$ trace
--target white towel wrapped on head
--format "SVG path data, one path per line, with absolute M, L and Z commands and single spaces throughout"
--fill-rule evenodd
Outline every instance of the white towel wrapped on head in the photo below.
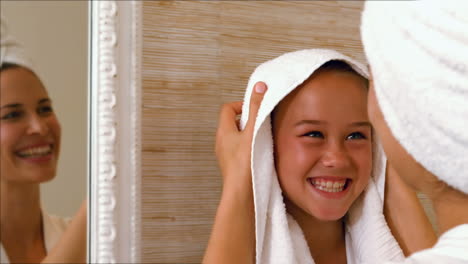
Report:
M 321 66 L 325 63 L 332 60 L 341 60 L 346 62 L 357 72 L 367 78 L 369 74 L 364 66 L 348 57 L 333 50 L 321 49 L 311 49 L 287 53 L 279 57 L 264 63 L 256 68 L 250 79 L 246 91 L 241 119 L 241 127 L 244 128 L 249 115 L 249 105 L 251 92 L 255 83 L 262 81 L 267 84 L 268 89 L 260 106 L 254 129 L 254 138 L 252 144 L 252 178 L 254 196 L 255 212 L 256 246 L 256 263 L 262 264 L 267 263 L 314 263 L 303 234 L 299 226 L 292 217 L 287 214 L 274 165 L 273 144 L 270 115 L 273 110 L 283 98 L 306 80 Z M 366 261 L 370 263 L 379 263 L 385 260 L 399 260 L 403 258 L 402 251 L 391 234 L 382 213 L 383 207 L 383 195 L 385 176 L 385 165 L 386 159 L 379 144 L 374 142 L 373 149 L 373 156 L 374 162 L 373 175 L 363 195 L 353 204 L 346 221 L 346 243 L 348 263 L 360 263 Z
M 373 73 L 375 95 L 384 118 L 392 134 L 405 150 L 422 166 L 450 186 L 468 195 L 468 6 L 468 1 L 462 0 L 429 1 L 366 2 L 362 18 L 361 31 L 365 52 Z M 454 227 L 442 234 L 434 247 L 415 253 L 402 262 L 389 262 L 387 263 L 423 264 L 463 264 L 468 263 L 468 224 L 465 223 Z
M 393 1 L 389 2 L 373 1 L 366 3 L 362 18 L 361 32 L 366 55 L 372 69 L 375 93 L 380 108 L 387 124 L 393 135 L 410 155 L 427 170 L 452 187 L 468 194 L 468 1 L 460 0 L 434 1 Z
M 5 20 L 3 17 L 0 17 L 0 65 L 7 63 L 15 64 L 29 69 L 29 70 L 34 71 L 34 67 L 32 61 L 27 55 L 21 43 L 14 37 L 10 33 Z

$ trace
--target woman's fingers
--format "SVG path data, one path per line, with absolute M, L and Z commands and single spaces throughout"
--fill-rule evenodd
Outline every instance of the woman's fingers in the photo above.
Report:
M 266 84 L 263 82 L 257 82 L 254 87 L 250 100 L 249 113 L 249 117 L 246 126 L 245 130 L 252 131 L 253 131 L 257 115 L 262 101 L 267 88 Z

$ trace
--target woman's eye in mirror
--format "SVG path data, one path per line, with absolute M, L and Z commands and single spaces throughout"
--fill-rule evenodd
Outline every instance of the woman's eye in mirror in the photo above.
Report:
M 52 106 L 48 105 L 44 105 L 46 106 L 39 106 L 37 110 L 38 114 L 43 115 L 47 115 L 53 112 L 53 110 Z
M 23 113 L 21 112 L 23 111 L 18 111 L 17 110 L 9 112 L 4 115 L 1 116 L 1 120 L 10 121 L 15 120 L 21 117 Z

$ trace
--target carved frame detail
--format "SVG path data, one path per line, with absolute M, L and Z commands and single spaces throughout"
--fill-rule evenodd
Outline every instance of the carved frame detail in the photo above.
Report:
M 142 27 L 141 23 L 142 3 L 138 1 L 90 1 L 90 17 L 91 45 L 90 49 L 91 61 L 90 92 L 90 141 L 89 170 L 90 174 L 88 230 L 89 234 L 88 262 L 93 263 L 140 263 L 140 231 L 141 219 L 140 214 L 141 140 L 141 53 Z

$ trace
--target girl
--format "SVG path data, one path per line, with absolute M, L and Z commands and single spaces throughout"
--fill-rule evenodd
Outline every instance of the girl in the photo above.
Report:
M 249 84 L 251 90 L 257 80 L 269 80 L 269 90 L 258 113 L 254 130 L 255 138 L 245 137 L 252 142 L 252 169 L 255 209 L 255 225 L 251 222 L 236 222 L 240 232 L 233 232 L 239 239 L 251 242 L 237 246 L 231 251 L 217 245 L 229 245 L 223 241 L 217 241 L 216 230 L 224 226 L 218 219 L 229 216 L 229 206 L 236 207 L 237 202 L 251 203 L 252 193 L 242 188 L 242 184 L 251 185 L 245 182 L 235 183 L 225 182 L 225 186 L 234 186 L 223 193 L 212 236 L 205 258 L 205 263 L 226 262 L 230 251 L 250 262 L 255 259 L 257 263 L 349 263 L 398 259 L 402 257 L 402 253 L 386 225 L 382 212 L 382 198 L 376 185 L 384 172 L 378 146 L 374 144 L 374 177 L 369 180 L 373 165 L 372 131 L 367 118 L 367 82 L 363 68 L 347 57 L 336 52 L 327 50 L 306 50 L 286 54 L 262 65 L 254 72 Z M 230 160 L 224 158 L 224 150 L 219 157 L 223 175 L 230 175 L 234 167 L 224 167 Z M 253 216 L 252 207 L 248 210 L 240 208 L 239 212 L 246 219 Z M 243 122 L 247 119 L 248 109 L 244 103 Z M 235 251 L 246 246 L 256 247 L 256 252 L 248 249 Z M 250 135 L 252 128 L 247 124 L 244 132 Z M 359 198 L 369 181 L 365 197 Z M 256 234 L 254 246 L 253 237 L 246 230 Z M 228 126 L 221 119 L 220 128 Z M 249 101 L 250 93 L 248 89 L 245 102 Z M 227 131 L 218 131 L 218 138 Z M 350 209 L 349 218 L 344 217 Z M 268 157 L 271 153 L 271 165 Z M 245 234 L 248 240 L 239 234 Z M 284 197 L 284 208 L 281 189 Z M 271 114 L 271 122 L 267 117 Z

